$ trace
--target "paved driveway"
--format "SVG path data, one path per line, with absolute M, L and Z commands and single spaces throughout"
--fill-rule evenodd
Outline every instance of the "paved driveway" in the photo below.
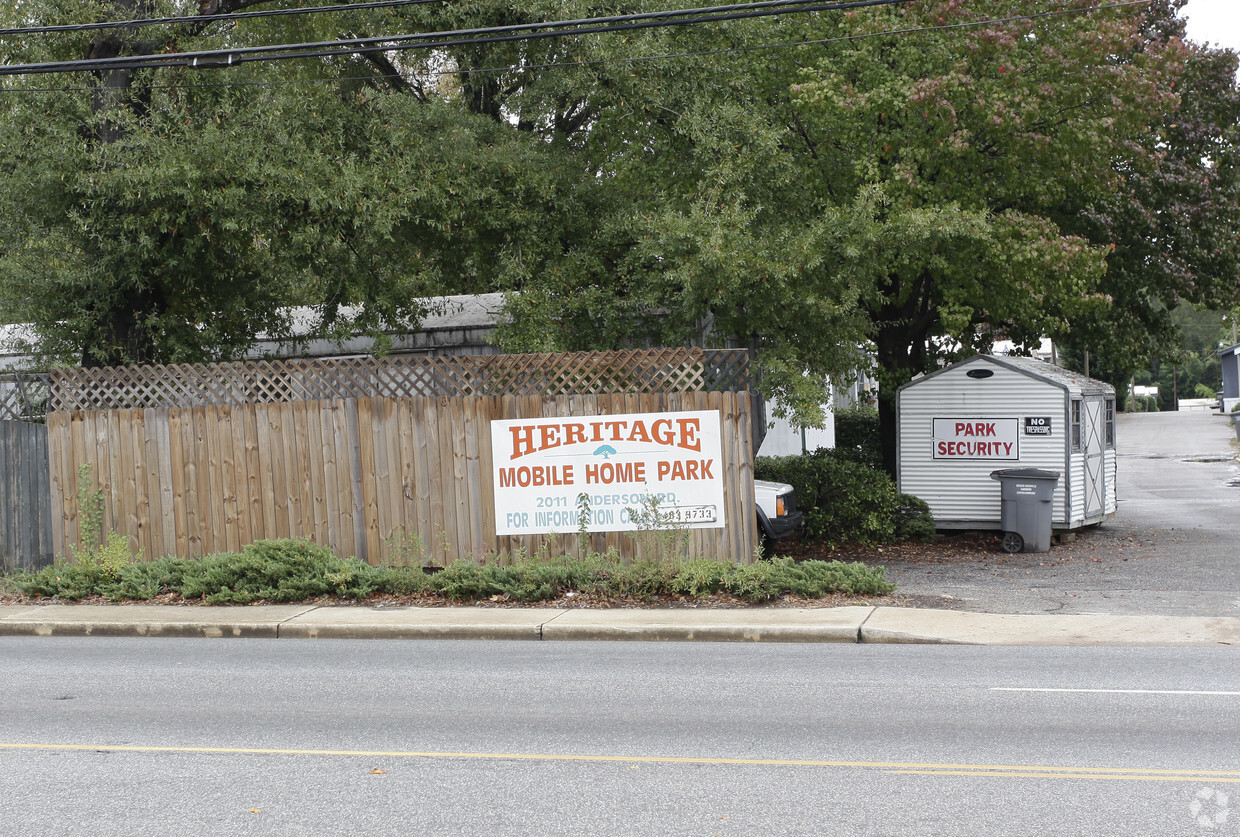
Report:
M 1118 418 L 1118 511 L 1115 517 L 1093 529 L 1083 531 L 1075 542 L 1054 546 L 1049 553 L 1008 556 L 997 548 L 984 556 L 938 562 L 886 561 L 888 577 L 899 585 L 899 593 L 920 604 L 966 610 L 1019 613 L 1087 613 L 1240 616 L 1240 472 L 1235 435 L 1226 417 L 1203 411 L 1173 413 L 1121 414 Z

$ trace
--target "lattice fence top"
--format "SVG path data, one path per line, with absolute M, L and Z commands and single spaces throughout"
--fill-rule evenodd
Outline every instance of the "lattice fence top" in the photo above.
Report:
M 173 365 L 68 369 L 53 371 L 49 411 L 97 410 L 278 402 L 361 397 L 460 396 L 510 396 L 710 391 L 745 391 L 750 388 L 748 351 L 679 348 L 606 352 L 470 356 L 404 356 Z
M 49 393 L 49 376 L 41 373 L 18 373 L 0 377 L 0 421 L 42 421 L 45 417 Z

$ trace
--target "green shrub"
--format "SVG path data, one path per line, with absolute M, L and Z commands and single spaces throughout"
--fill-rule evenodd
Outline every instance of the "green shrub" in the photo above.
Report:
M 107 578 L 106 574 L 99 566 L 72 564 L 57 562 L 34 573 L 22 574 L 15 577 L 14 584 L 23 595 L 72 600 L 76 600 L 96 595 L 100 584 Z
M 878 411 L 871 407 L 855 407 L 848 409 L 834 412 L 835 444 L 836 457 L 858 462 L 877 469 L 882 468 L 882 445 Z
M 860 563 L 816 560 L 796 562 L 789 558 L 777 558 L 770 561 L 738 566 L 729 566 L 723 590 L 750 602 L 766 601 L 785 595 L 794 595 L 809 598 L 819 598 L 832 594 L 840 594 L 857 596 L 885 594 L 894 591 L 895 585 L 886 581 L 882 567 L 872 568 Z
M 384 568 L 379 585 L 375 592 L 397 595 L 414 595 L 426 592 L 429 588 L 429 581 L 430 577 L 421 566 L 392 566 Z
M 783 559 L 776 565 L 779 571 L 771 579 L 776 595 L 789 594 L 815 598 L 834 593 L 849 595 L 876 595 L 892 592 L 896 587 L 885 579 L 883 568 L 867 566 L 858 562 L 820 561 L 793 562 L 788 559 Z
M 578 560 L 561 558 L 543 560 L 532 558 L 507 566 L 496 564 L 457 562 L 433 574 L 426 576 L 425 589 L 455 601 L 476 601 L 498 596 L 514 601 L 525 602 L 544 601 L 558 598 L 567 592 L 598 589 L 598 572 L 601 565 L 597 559 Z
M 729 574 L 727 591 L 748 602 L 758 602 L 767 601 L 782 594 L 780 586 L 776 583 L 776 579 L 785 575 L 787 567 L 792 564 L 790 559 L 777 557 L 767 561 L 761 561 L 734 567 Z
M 617 596 L 626 596 L 645 601 L 669 592 L 672 581 L 678 573 L 678 567 L 671 563 L 647 559 L 629 564 L 617 563 L 610 568 L 603 568 L 601 572 L 599 590 Z
M 298 601 L 325 595 L 337 595 L 362 599 L 375 590 L 382 581 L 382 571 L 354 558 L 340 559 L 324 547 L 302 540 L 266 540 L 245 546 L 241 553 L 213 555 L 191 563 L 184 576 L 181 593 L 185 598 L 201 598 L 209 604 L 227 603 L 244 604 L 259 600 L 276 601 Z
M 925 501 L 912 495 L 900 493 L 897 498 L 897 507 L 895 513 L 895 539 L 900 542 L 915 541 L 926 543 L 934 542 L 936 527 L 928 505 Z
M 813 536 L 823 538 L 832 543 L 853 541 L 864 544 L 887 542 L 893 538 L 895 530 L 894 516 L 897 505 L 897 495 L 893 481 L 885 473 L 858 462 L 837 461 L 825 456 L 821 462 L 817 504 L 812 520 L 807 515 L 807 527 Z
M 429 577 L 428 590 L 438 593 L 451 600 L 462 601 L 480 600 L 496 596 L 505 596 L 517 601 L 536 601 L 551 598 L 555 595 L 551 586 L 529 577 L 518 568 L 463 562 L 456 562 Z
M 789 483 L 795 489 L 798 507 L 805 515 L 804 533 L 807 537 L 826 540 L 833 544 L 847 542 L 870 544 L 892 541 L 896 533 L 896 516 L 900 504 L 893 480 L 884 472 L 826 448 L 804 456 L 761 458 L 755 462 L 755 475 L 759 478 Z
M 114 578 L 103 580 L 99 586 L 99 593 L 114 601 L 129 600 L 148 600 L 162 594 L 181 592 L 185 575 L 193 569 L 195 562 L 186 559 L 167 557 L 156 561 L 131 564 L 119 570 Z
M 702 595 L 715 594 L 727 588 L 729 577 L 735 569 L 734 565 L 714 560 L 700 559 L 683 563 L 669 583 L 669 589 L 673 593 L 696 597 Z
M 895 587 L 885 580 L 882 569 L 830 561 L 795 561 L 785 557 L 743 565 L 714 560 L 640 561 L 625 565 L 616 553 L 589 553 L 585 558 L 529 557 L 512 565 L 460 562 L 430 574 L 420 567 L 374 568 L 354 559 L 339 559 L 321 547 L 302 541 L 259 541 L 240 552 L 195 559 L 168 558 L 127 566 L 113 576 L 97 568 L 61 564 L 13 577 L 14 586 L 26 595 L 72 599 L 101 594 L 113 600 L 145 600 L 167 592 L 212 604 L 266 601 L 300 601 L 326 595 L 360 598 L 372 592 L 413 593 L 430 592 L 458 602 L 483 601 L 497 596 L 520 603 L 557 599 L 570 591 L 644 600 L 673 595 L 695 597 L 726 593 L 749 602 L 763 602 L 786 594 L 817 598 L 828 594 L 873 595 L 889 592 Z

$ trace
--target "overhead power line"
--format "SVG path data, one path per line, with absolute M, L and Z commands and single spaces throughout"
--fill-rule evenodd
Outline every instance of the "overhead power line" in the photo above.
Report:
M 764 50 L 806 47 L 881 37 L 902 36 L 1035 20 L 1053 17 L 1082 14 L 1149 4 L 1153 0 L 1125 0 L 1121 2 L 1091 7 L 1081 7 L 934 26 L 886 30 L 826 38 L 683 52 L 664 53 L 581 61 L 550 62 L 524 65 L 471 68 L 466 72 L 477 74 L 510 72 L 515 69 L 535 70 L 631 63 L 691 57 L 701 57 Z M 368 75 L 348 79 L 339 77 L 286 79 L 267 81 L 181 83 L 151 86 L 156 89 L 179 89 L 237 87 L 257 87 L 295 84 L 336 83 L 343 80 L 366 80 L 376 76 Z M 10 93 L 28 92 L 32 93 L 65 92 L 72 90 L 90 90 L 94 87 L 73 88 L 72 86 L 8 88 L 0 91 Z M 438 71 L 430 71 L 430 75 L 452 75 L 462 73 L 459 69 Z
M 446 0 L 383 0 L 375 2 L 345 3 L 336 5 L 286 9 L 274 9 L 218 14 L 132 19 L 106 22 L 66 24 L 0 29 L 0 36 L 84 32 L 104 29 L 135 28 L 158 25 L 173 25 L 187 23 L 227 22 L 254 18 L 348 12 L 417 5 L 435 2 L 446 2 Z
M 260 60 L 283 60 L 377 52 L 397 51 L 551 38 L 650 28 L 677 26 L 788 14 L 847 10 L 909 3 L 915 0 L 857 0 L 853 2 L 812 4 L 804 0 L 766 0 L 760 2 L 535 23 L 293 44 L 284 44 L 134 56 L 0 66 L 0 76 L 86 71 L 102 72 L 123 69 L 230 66 Z

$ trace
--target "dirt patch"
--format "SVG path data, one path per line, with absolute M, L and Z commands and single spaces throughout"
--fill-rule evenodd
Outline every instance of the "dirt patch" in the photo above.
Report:
M 1051 551 L 1042 553 L 1008 553 L 1003 550 L 998 532 L 971 531 L 942 534 L 929 543 L 912 542 L 869 547 L 853 544 L 840 545 L 833 548 L 823 542 L 788 539 L 781 542 L 776 552 L 801 560 L 809 559 L 855 561 L 871 566 L 938 564 L 984 568 L 1028 566 L 1053 566 L 1082 561 L 1098 562 L 1114 559 L 1125 560 L 1148 545 L 1153 536 L 1146 540 L 1097 528 L 1086 528 L 1056 539 Z
M 893 561 L 909 561 L 943 563 L 958 563 L 1005 555 L 995 533 L 965 532 L 938 537 L 931 543 L 909 542 L 870 547 L 856 544 L 831 545 L 824 541 L 806 541 L 795 537 L 779 542 L 775 551 L 778 555 L 786 555 L 798 560 L 836 560 L 844 562 L 859 562 L 869 565 L 880 565 Z

